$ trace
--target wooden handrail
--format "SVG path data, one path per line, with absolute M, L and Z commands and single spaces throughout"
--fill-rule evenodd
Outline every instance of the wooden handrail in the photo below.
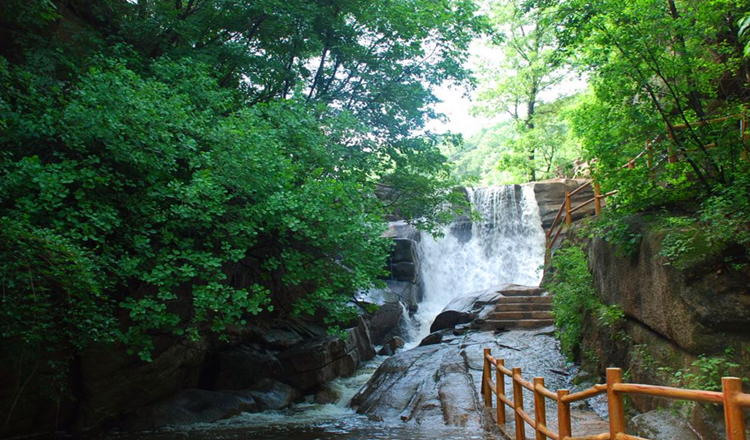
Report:
M 584 400 L 606 393 L 606 385 L 596 385 L 592 387 L 580 392 L 568 395 L 563 398 L 563 401 L 567 403 L 572 403 L 577 401 Z
M 602 433 L 602 434 L 586 436 L 584 437 L 566 437 L 565 440 L 610 440 L 610 437 L 608 433 Z
M 615 385 L 615 391 L 631 394 L 647 395 L 655 397 L 660 397 L 674 399 L 688 400 L 702 402 L 721 404 L 723 401 L 722 393 L 709 391 L 687 390 L 676 388 L 660 386 L 633 384 L 623 384 Z
M 531 381 L 524 379 L 520 368 L 506 369 L 504 359 L 495 359 L 491 354 L 490 349 L 485 349 L 481 391 L 484 396 L 485 407 L 492 407 L 492 393 L 497 396 L 497 424 L 501 426 L 505 425 L 505 405 L 509 406 L 514 413 L 516 434 L 516 439 L 525 439 L 525 425 L 529 425 L 536 433 L 536 439 L 543 440 L 549 438 L 556 440 L 649 440 L 628 434 L 623 399 L 626 394 L 635 394 L 723 405 L 724 409 L 728 440 L 746 440 L 743 408 L 750 408 L 750 394 L 742 393 L 742 379 L 727 376 L 722 379 L 722 392 L 685 389 L 661 386 L 626 383 L 622 382 L 622 370 L 618 368 L 607 368 L 607 383 L 596 385 L 577 393 L 570 394 L 568 390 L 560 390 L 553 392 L 544 386 L 544 378 L 536 377 Z M 570 403 L 587 399 L 606 393 L 608 403 L 610 432 L 582 437 L 573 437 L 571 430 L 571 420 Z M 546 398 L 558 403 L 558 433 L 549 428 L 546 417 Z M 534 395 L 534 418 L 523 407 L 523 388 L 529 389 Z M 510 376 L 513 390 L 513 401 L 505 395 L 505 376 Z M 498 385 L 492 382 L 492 365 L 494 365 Z
M 574 208 L 571 209 L 571 214 L 594 202 L 595 202 L 596 198 L 592 198 L 582 203 Z
M 585 183 L 577 187 L 574 191 L 570 192 L 570 193 L 571 198 L 573 196 L 587 187 L 591 185 L 592 181 L 590 180 Z

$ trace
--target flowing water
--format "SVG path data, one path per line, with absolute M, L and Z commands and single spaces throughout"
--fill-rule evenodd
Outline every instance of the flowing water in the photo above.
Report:
M 347 378 L 339 378 L 331 382 L 330 386 L 340 394 L 337 403 L 329 404 L 301 403 L 283 411 L 267 411 L 263 413 L 245 413 L 229 419 L 209 424 L 198 424 L 187 427 L 177 427 L 142 433 L 109 432 L 103 437 L 95 437 L 90 440 L 136 440 L 140 439 L 157 440 L 435 440 L 490 440 L 495 439 L 490 434 L 476 431 L 470 432 L 460 428 L 431 428 L 427 426 L 406 425 L 400 422 L 393 424 L 369 420 L 366 416 L 358 414 L 349 407 L 350 400 L 366 383 L 385 357 L 378 356 L 360 368 L 354 376 Z
M 545 242 L 538 208 L 532 186 L 505 186 L 469 190 L 472 207 L 482 216 L 482 220 L 473 223 L 460 222 L 445 228 L 445 237 L 437 240 L 423 234 L 418 250 L 425 296 L 415 316 L 416 325 L 409 337 L 412 347 L 427 334 L 433 318 L 454 298 L 503 283 L 537 285 L 540 281 Z M 379 357 L 360 368 L 354 377 L 336 379 L 330 384 L 340 395 L 338 402 L 331 404 L 302 403 L 283 411 L 271 411 L 258 414 L 244 414 L 216 423 L 169 429 L 137 434 L 108 432 L 106 439 L 132 440 L 144 438 L 165 440 L 188 439 L 327 440 L 331 439 L 350 440 L 407 439 L 411 440 L 492 439 L 491 434 L 455 428 L 433 428 L 401 423 L 392 424 L 371 420 L 349 408 L 349 401 L 364 385 L 384 358 Z
M 512 185 L 468 190 L 472 207 L 483 218 L 479 221 L 453 224 L 444 229 L 444 237 L 437 240 L 423 233 L 418 248 L 424 297 L 415 316 L 419 330 L 417 341 L 429 333 L 429 328 L 436 315 L 454 298 L 505 283 L 528 285 L 538 285 L 542 277 L 541 267 L 544 262 L 545 238 L 533 187 L 529 185 L 518 186 Z

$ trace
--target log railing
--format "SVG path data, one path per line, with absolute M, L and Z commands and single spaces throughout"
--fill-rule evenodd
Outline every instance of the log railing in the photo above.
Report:
M 496 421 L 499 426 L 506 425 L 506 406 L 510 409 L 515 420 L 515 440 L 526 440 L 526 424 L 534 431 L 536 440 L 649 440 L 627 434 L 623 397 L 627 394 L 637 394 L 657 397 L 723 405 L 726 425 L 727 440 L 746 440 L 745 425 L 743 409 L 750 408 L 750 394 L 742 393 L 742 379 L 734 377 L 723 377 L 722 382 L 723 388 L 722 392 L 706 391 L 627 383 L 622 381 L 622 370 L 618 368 L 607 368 L 607 383 L 596 385 L 583 391 L 571 394 L 565 388 L 554 392 L 544 387 L 544 377 L 535 377 L 532 382 L 524 379 L 520 368 L 507 369 L 503 359 L 492 358 L 490 349 L 485 349 L 484 354 L 481 390 L 486 408 L 493 407 L 493 394 L 496 402 Z M 579 437 L 573 436 L 571 420 L 571 403 L 591 398 L 603 394 L 607 395 L 609 418 L 609 432 Z M 548 426 L 546 415 L 546 398 L 557 403 L 557 432 Z M 524 388 L 532 392 L 534 396 L 534 417 L 524 409 L 523 396 Z M 511 380 L 512 400 L 506 393 L 506 376 Z M 496 379 L 493 383 L 493 366 Z
M 617 190 L 602 194 L 598 183 L 589 180 L 574 190 L 566 193 L 565 200 L 561 205 L 552 224 L 546 233 L 547 251 L 551 250 L 557 242 L 563 230 L 569 228 L 572 223 L 572 214 L 594 203 L 595 216 L 601 214 L 603 200 L 618 193 Z M 671 140 L 675 138 L 675 132 L 692 128 L 735 119 L 739 119 L 740 139 L 744 143 L 750 136 L 747 129 L 748 121 L 747 115 L 744 113 L 694 123 L 690 125 L 675 125 L 668 128 L 667 138 Z M 652 141 L 647 141 L 643 151 L 620 167 L 620 169 L 634 169 L 638 161 L 645 157 L 651 180 L 654 180 L 654 171 L 661 162 L 654 164 L 653 142 L 663 141 L 665 136 L 661 135 Z M 572 197 L 592 185 L 594 189 L 594 197 L 581 203 L 576 206 L 572 206 Z M 664 158 L 669 163 L 676 163 L 679 159 L 678 154 L 670 145 Z M 748 150 L 744 149 L 742 155 L 742 160 L 748 160 Z M 715 147 L 714 143 L 704 146 L 708 149 Z

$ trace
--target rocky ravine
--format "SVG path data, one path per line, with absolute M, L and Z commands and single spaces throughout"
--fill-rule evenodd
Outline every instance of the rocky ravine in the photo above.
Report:
M 502 295 L 492 289 L 461 299 L 465 306 L 462 321 L 469 315 L 471 320 L 462 324 L 454 324 L 427 337 L 419 347 L 399 353 L 385 361 L 366 385 L 353 399 L 352 404 L 359 412 L 377 420 L 435 426 L 460 426 L 478 430 L 495 429 L 494 411 L 485 411 L 479 391 L 483 365 L 483 349 L 490 348 L 495 357 L 504 358 L 508 366 L 522 368 L 524 377 L 528 379 L 536 376 L 545 377 L 547 386 L 551 389 L 569 388 L 569 376 L 567 364 L 553 335 L 554 327 L 523 331 L 517 330 L 496 333 L 477 329 L 487 307 L 494 307 Z M 604 432 L 608 427 L 588 408 L 578 408 L 575 412 L 574 430 L 578 436 Z M 509 422 L 499 434 L 513 439 L 514 426 L 511 416 Z M 556 426 L 556 408 L 550 405 L 547 411 L 549 426 Z M 526 408 L 533 414 L 533 396 L 527 391 L 524 396 Z M 457 316 L 455 304 L 445 309 L 453 316 Z M 494 293 L 495 300 L 487 300 Z

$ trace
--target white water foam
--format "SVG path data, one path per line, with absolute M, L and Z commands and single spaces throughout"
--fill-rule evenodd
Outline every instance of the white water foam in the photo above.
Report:
M 418 248 L 424 296 L 415 317 L 419 325 L 419 336 L 411 341 L 414 345 L 428 334 L 431 323 L 449 302 L 457 297 L 487 289 L 498 284 L 511 283 L 526 285 L 539 285 L 542 274 L 541 267 L 544 262 L 545 239 L 538 207 L 532 185 L 510 186 L 480 188 L 468 191 L 473 209 L 482 215 L 482 220 L 470 224 L 454 224 L 445 228 L 443 238 L 436 240 L 423 233 Z

